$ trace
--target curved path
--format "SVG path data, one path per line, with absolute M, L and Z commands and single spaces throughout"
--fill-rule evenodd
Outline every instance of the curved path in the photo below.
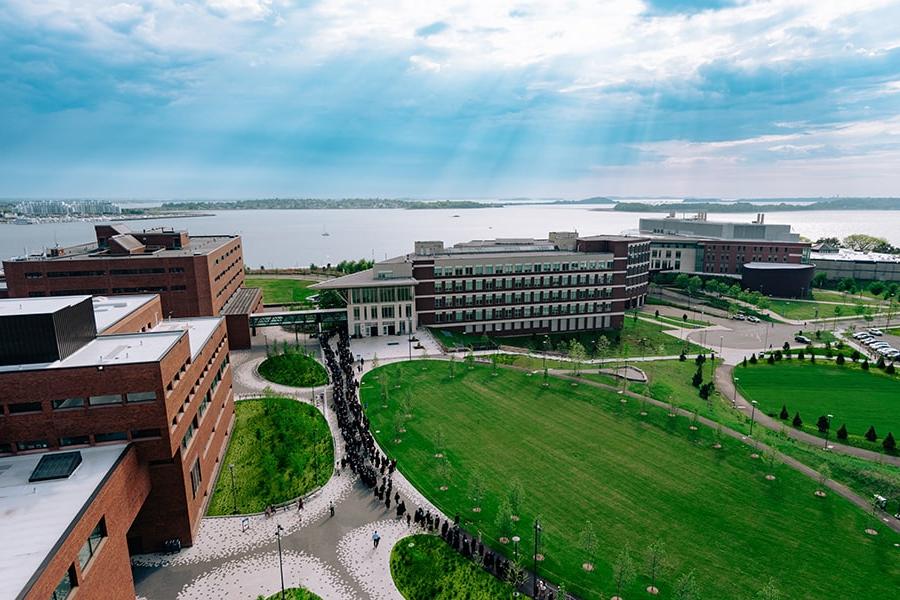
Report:
M 809 477 L 818 481 L 821 479 L 820 474 L 803 463 L 774 449 L 767 445 L 756 441 L 740 432 L 729 428 L 714 420 L 701 416 L 696 416 L 698 422 L 712 429 L 720 429 L 722 433 L 743 443 L 753 449 L 773 454 L 782 462 Z M 871 503 L 845 486 L 828 478 L 824 485 L 866 512 L 872 512 L 873 508 Z M 661 401 L 626 390 L 624 394 L 630 397 L 667 410 L 671 410 L 671 405 Z M 900 521 L 884 511 L 878 511 L 878 514 L 884 524 L 900 534 Z M 618 391 L 618 388 L 590 380 L 577 379 L 580 383 L 610 391 Z M 694 418 L 694 412 L 681 408 L 676 408 L 676 413 L 680 416 Z M 565 379 L 577 380 L 574 376 L 567 375 L 559 375 Z

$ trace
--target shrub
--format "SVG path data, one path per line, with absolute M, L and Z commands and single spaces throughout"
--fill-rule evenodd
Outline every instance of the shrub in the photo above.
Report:
M 867 358 L 866 358 L 861 365 L 861 368 L 864 370 L 868 371 L 869 369 L 869 363 Z
M 260 364 L 258 370 L 260 375 L 270 381 L 285 385 L 297 387 L 309 387 L 315 385 L 325 385 L 328 381 L 327 374 L 323 366 L 311 357 L 296 351 L 289 350 L 281 354 L 272 355 Z
M 799 350 L 797 356 L 799 360 L 804 360 L 805 358 L 805 354 L 803 350 Z
M 892 453 L 896 450 L 896 442 L 891 432 L 885 437 L 883 443 L 883 447 L 887 452 Z
M 884 369 L 886 365 L 883 357 L 879 356 L 876 366 L 880 369 Z
M 870 426 L 865 435 L 866 439 L 871 442 L 875 442 L 878 438 L 877 433 L 874 426 Z
M 798 429 L 802 427 L 803 423 L 803 421 L 799 413 L 800 412 L 796 412 L 793 418 L 792 423 L 793 427 L 798 428 Z
M 827 416 L 823 415 L 818 418 L 817 423 L 817 428 L 820 433 L 826 433 L 830 427 L 830 423 Z
M 755 353 L 753 353 L 750 358 L 750 363 L 752 364 L 756 364 L 759 362 Z
M 774 359 L 777 361 L 781 361 L 783 357 L 783 354 L 781 350 L 775 350 L 774 355 Z
M 893 361 L 886 366 L 885 371 L 887 374 L 891 375 L 895 374 L 896 370 Z
M 767 360 L 768 364 L 772 365 L 773 364 L 775 363 L 775 358 L 773 354 L 769 354 Z
M 839 365 L 844 365 L 845 363 L 845 359 L 843 354 L 838 354 L 836 359 L 836 363 Z
M 816 361 L 816 357 L 815 353 L 811 352 L 810 355 L 810 361 L 811 363 L 815 363 Z
M 697 371 L 694 374 L 692 378 L 692 385 L 695 387 L 700 387 L 702 380 L 702 368 L 698 367 Z
M 684 352 L 685 351 L 682 351 L 679 356 L 679 361 L 681 362 L 685 362 L 686 360 L 686 356 Z
M 742 366 L 746 368 L 748 364 L 748 360 L 746 356 L 743 358 L 742 365 Z
M 789 413 L 786 407 L 786 405 L 783 405 L 780 413 L 779 417 L 781 420 L 785 420 L 789 418 Z
M 851 360 L 854 362 L 858 362 L 858 361 L 860 357 L 861 356 L 859 351 L 854 349 L 851 354 Z
M 847 440 L 848 436 L 848 432 L 845 424 L 842 424 L 842 425 L 838 430 L 836 434 L 837 438 L 841 440 Z

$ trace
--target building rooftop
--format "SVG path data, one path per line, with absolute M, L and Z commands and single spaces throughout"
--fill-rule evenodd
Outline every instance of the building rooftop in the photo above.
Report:
M 162 322 L 150 330 L 147 335 L 176 334 L 180 336 L 184 332 L 188 333 L 192 360 L 197 356 L 224 317 L 198 317 L 195 318 L 170 319 Z
M 130 254 L 111 254 L 104 250 L 100 250 L 95 242 L 78 246 L 66 248 L 67 252 L 60 256 L 32 255 L 9 259 L 11 261 L 68 261 L 98 258 L 122 260 L 146 260 L 154 258 L 184 257 L 206 255 L 216 250 L 239 236 L 233 235 L 218 235 L 216 236 L 189 236 L 190 244 L 182 248 L 176 249 L 154 249 L 146 253 Z
M 142 306 L 153 300 L 157 295 L 151 294 L 131 295 L 110 297 L 100 296 L 93 297 L 94 318 L 97 331 L 101 333 Z
M 35 482 L 28 481 L 42 457 L 61 453 L 56 452 L 3 457 L 0 461 L 0 538 L 5 541 L 0 546 L 0 598 L 16 598 L 23 591 L 65 538 L 71 525 L 76 522 L 126 451 L 126 443 L 78 449 L 83 460 L 68 478 Z
M 415 285 L 418 281 L 411 277 L 397 278 L 384 278 L 380 279 L 375 277 L 375 269 L 368 269 L 366 270 L 310 285 L 309 288 L 318 290 L 329 289 L 340 289 L 364 287 L 375 287 L 408 286 Z
M 242 287 L 237 290 L 226 303 L 221 310 L 221 315 L 249 314 L 252 309 L 257 303 L 262 292 L 260 288 L 246 288 Z
M 838 260 L 847 261 L 868 262 L 872 263 L 877 262 L 900 262 L 900 255 L 896 255 L 883 253 L 856 251 L 844 248 L 840 248 L 835 252 L 822 253 L 818 252 L 810 252 L 810 261 L 833 261 Z
M 743 264 L 743 266 L 751 269 L 768 270 L 806 270 L 814 268 L 814 265 L 810 264 L 805 264 L 777 262 L 751 262 Z
M 64 308 L 75 306 L 90 297 L 85 295 L 79 295 L 77 296 L 69 296 L 34 298 L 27 298 L 5 299 L 0 302 L 0 316 L 14 315 L 19 316 L 45 314 L 52 314 Z

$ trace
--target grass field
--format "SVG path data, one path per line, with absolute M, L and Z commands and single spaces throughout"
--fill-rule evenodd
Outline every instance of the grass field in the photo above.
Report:
M 689 354 L 705 351 L 700 347 L 663 332 L 672 328 L 662 325 L 658 325 L 639 319 L 635 321 L 632 316 L 627 315 L 622 330 L 594 332 L 582 332 L 574 334 L 553 334 L 549 336 L 553 348 L 561 348 L 572 339 L 578 339 L 590 354 L 600 334 L 606 336 L 611 344 L 610 348 L 603 353 L 603 358 L 620 357 L 626 354 L 631 357 L 639 356 L 643 353 L 648 356 L 657 355 L 678 355 L 684 347 Z M 538 351 L 542 349 L 543 336 L 513 337 L 495 338 L 499 343 L 524 348 L 534 347 Z
M 287 588 L 285 591 L 284 600 L 322 600 L 319 596 L 302 588 Z M 281 591 L 267 597 L 260 595 L 257 600 L 282 600 Z
M 768 414 L 779 413 L 785 404 L 792 418 L 798 410 L 804 422 L 805 429 L 818 434 L 815 424 L 820 415 L 834 414 L 830 438 L 834 439 L 836 430 L 844 423 L 851 436 L 862 438 L 869 426 L 874 426 L 881 440 L 891 430 L 896 438 L 900 433 L 900 382 L 872 368 L 867 372 L 854 365 L 846 364 L 842 366 L 823 361 L 813 364 L 808 361 L 784 360 L 771 365 L 764 362 L 734 371 L 739 378 L 738 389 L 745 398 L 757 401 L 761 410 Z
M 833 302 L 852 303 L 880 304 L 883 300 L 881 297 L 875 297 L 868 291 L 864 292 L 862 296 L 858 294 L 850 295 L 834 290 L 814 289 L 812 295 L 812 299 L 818 301 Z
M 327 482 L 334 465 L 332 439 L 325 420 L 317 410 L 311 406 L 287 398 L 266 398 L 258 400 L 246 400 L 235 403 L 236 422 L 208 509 L 207 515 L 232 514 L 236 503 L 238 513 L 262 512 L 268 505 L 287 501 L 302 495 Z M 230 464 L 234 464 L 234 490 L 231 482 Z
M 316 290 L 312 290 L 307 287 L 315 281 L 283 278 L 246 277 L 245 287 L 258 287 L 262 289 L 264 304 L 310 304 L 307 298 L 316 294 Z
M 779 299 L 771 299 L 769 307 L 770 309 L 786 318 L 795 320 L 826 319 L 835 317 L 835 307 L 838 306 L 842 309 L 839 317 L 844 317 L 858 315 L 857 308 L 858 304 L 844 304 L 840 305 L 815 302 L 803 302 L 791 300 Z
M 259 365 L 258 370 L 260 375 L 271 382 L 296 387 L 309 387 L 327 384 L 328 378 L 325 368 L 312 357 L 301 353 L 288 347 L 283 353 L 270 356 Z
M 514 532 L 522 537 L 525 548 L 532 543 L 531 524 L 537 515 L 543 524 L 543 572 L 555 581 L 565 581 L 570 591 L 586 599 L 612 595 L 611 568 L 616 556 L 628 543 L 639 566 L 641 552 L 656 539 L 664 540 L 674 570 L 659 582 L 663 599 L 671 595 L 671 583 L 679 573 L 694 570 L 705 598 L 751 598 L 769 576 L 776 577 L 783 598 L 837 598 L 852 590 L 857 597 L 892 595 L 900 583 L 900 565 L 893 545 L 900 537 L 886 530 L 871 538 L 862 531 L 876 522 L 834 494 L 820 500 L 813 495 L 817 483 L 784 466 L 750 459 L 748 447 L 723 437 L 721 450 L 712 450 L 715 433 L 705 428 L 690 432 L 687 418 L 668 418 L 664 410 L 646 406 L 648 416 L 638 416 L 638 402 L 620 403 L 617 394 L 555 378 L 547 389 L 540 385 L 541 378 L 506 369 L 493 377 L 489 366 L 477 366 L 472 370 L 456 368 L 452 380 L 445 361 L 390 364 L 366 375 L 362 392 L 376 437 L 415 486 L 447 514 L 461 513 L 471 531 L 479 530 L 499 548 L 499 505 L 516 479 L 526 486 Z M 403 423 L 406 433 L 395 433 L 394 403 L 382 408 L 378 383 L 371 379 L 390 369 L 411 393 L 413 418 Z M 601 540 L 597 551 L 588 556 L 577 541 L 588 519 Z M 643 568 L 640 577 L 623 591 L 626 598 L 641 596 L 648 582 Z M 589 557 L 597 567 L 590 574 L 580 567 Z M 769 482 L 762 476 L 773 470 L 778 478 Z M 448 474 L 437 466 L 442 461 L 449 463 Z M 789 573 L 782 568 L 789 556 Z M 446 458 L 434 458 L 439 450 Z M 477 503 L 483 511 L 471 511 Z
M 655 313 L 645 312 L 641 315 L 655 320 L 665 325 L 671 325 L 676 327 L 699 328 L 709 326 L 709 322 L 690 318 L 686 321 L 681 318 L 664 315 L 655 316 Z
M 462 598 L 472 600 L 506 600 L 512 597 L 512 585 L 500 581 L 461 556 L 447 545 L 441 538 L 431 535 L 421 534 L 403 538 L 392 549 L 390 560 L 391 574 L 398 589 L 406 600 L 456 600 Z

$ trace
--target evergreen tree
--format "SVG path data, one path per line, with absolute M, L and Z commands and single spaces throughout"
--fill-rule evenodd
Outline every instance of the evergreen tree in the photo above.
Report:
M 817 423 L 817 427 L 820 433 L 826 433 L 830 427 L 830 423 L 828 417 L 823 415 L 818 418 Z
M 843 354 L 838 354 L 836 360 L 836 364 L 839 365 L 844 365 L 845 363 L 845 359 Z
M 880 369 L 884 369 L 886 365 L 883 356 L 879 356 L 877 363 L 877 367 Z
M 882 445 L 886 452 L 891 453 L 895 452 L 896 448 L 896 442 L 892 432 L 890 432 L 885 438 Z
M 785 420 L 789 418 L 789 413 L 786 407 L 787 406 L 783 404 L 779 417 L 781 420 Z
M 702 367 L 706 360 L 706 358 L 704 354 L 698 354 L 696 358 L 695 359 L 695 363 L 698 367 Z
M 743 358 L 742 365 L 745 369 L 746 368 L 748 364 L 748 360 L 746 356 Z
M 699 388 L 702 382 L 702 367 L 698 367 L 697 371 L 694 374 L 692 378 L 692 386 Z
M 686 356 L 684 351 L 682 349 L 682 351 L 679 356 L 679 361 L 681 362 L 685 362 L 686 360 Z
M 866 439 L 871 442 L 875 442 L 878 438 L 877 433 L 874 426 L 870 426 L 865 435 Z
M 769 353 L 767 360 L 768 364 L 772 365 L 773 364 L 775 363 L 775 359 L 774 354 Z
M 845 424 L 842 424 L 840 428 L 838 430 L 836 434 L 837 438 L 841 440 L 847 440 L 848 438 L 848 432 Z
M 750 363 L 752 364 L 756 364 L 759 362 L 755 353 L 752 353 L 750 359 Z
M 887 374 L 891 375 L 895 374 L 896 370 L 893 361 L 886 366 L 885 371 Z
M 865 358 L 861 366 L 862 369 L 868 371 L 869 369 L 869 363 L 867 358 Z
M 802 349 L 798 351 L 798 359 L 800 360 L 804 360 L 805 358 L 805 353 Z
M 803 423 L 803 421 L 801 417 L 799 412 L 796 412 L 793 418 L 792 423 L 793 427 L 798 428 L 798 429 L 802 427 Z
M 861 356 L 859 351 L 854 349 L 851 354 L 851 360 L 854 362 L 858 362 L 858 361 L 860 357 Z

